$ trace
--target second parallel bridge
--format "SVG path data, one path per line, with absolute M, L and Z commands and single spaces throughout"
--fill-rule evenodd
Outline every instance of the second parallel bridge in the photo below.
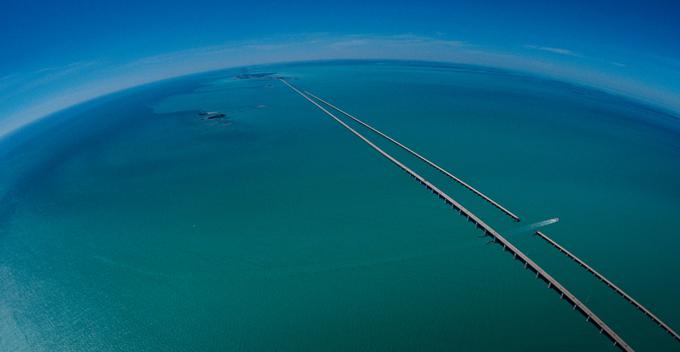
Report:
M 307 91 L 304 92 L 304 93 L 318 100 L 372 131 L 396 145 L 437 170 L 477 195 L 500 210 L 515 221 L 520 221 L 520 218 L 509 210 L 497 202 L 461 179 L 420 154 L 391 137 L 377 129 L 354 116 L 330 103 Z
M 346 116 L 403 149 L 428 164 L 482 198 L 516 221 L 520 221 L 519 217 L 506 208 L 501 205 L 475 188 L 441 167 L 383 132 L 325 100 L 305 90 L 305 93 Z M 675 340 L 680 342 L 680 335 L 648 309 L 604 276 L 578 257 L 541 231 L 536 231 L 535 234 L 542 239 L 547 242 L 605 284 L 614 291 L 656 323 L 660 327 L 672 336 Z
M 503 249 L 513 254 L 514 258 L 520 261 L 540 278 L 547 283 L 549 287 L 557 292 L 578 311 L 582 314 L 618 347 L 625 351 L 634 351 L 631 347 L 612 329 L 583 303 L 542 268 L 490 226 L 447 194 L 369 140 L 305 94 L 284 79 L 278 79 L 284 84 L 307 100 L 378 152 L 434 193 L 447 204 L 450 205 L 486 234 L 492 237 L 494 241 L 502 245 Z
M 598 279 L 604 283 L 631 304 L 637 308 L 673 337 L 676 341 L 680 341 L 680 336 L 668 325 L 659 318 L 653 313 L 616 285 L 589 265 L 566 249 L 558 243 L 540 231 L 535 231 L 536 235 L 540 237 L 578 264 Z

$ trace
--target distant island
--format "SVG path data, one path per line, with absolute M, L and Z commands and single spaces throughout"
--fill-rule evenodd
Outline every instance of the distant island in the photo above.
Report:
M 276 74 L 272 72 L 266 72 L 264 73 L 245 73 L 239 74 L 234 77 L 237 79 L 245 79 L 262 78 L 270 76 Z

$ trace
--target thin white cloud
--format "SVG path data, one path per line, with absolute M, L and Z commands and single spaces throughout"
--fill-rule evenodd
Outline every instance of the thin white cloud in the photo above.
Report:
M 555 47 L 546 46 L 532 45 L 528 44 L 523 47 L 530 49 L 543 51 L 555 54 L 568 56 L 579 57 L 583 57 L 582 55 L 568 49 Z
M 84 75 L 88 70 L 94 69 L 97 65 L 97 62 L 76 62 L 65 66 L 45 68 L 30 72 L 20 73 L 16 73 L 0 78 L 0 103 L 5 103 L 15 98 L 15 97 L 24 95 L 28 92 L 38 91 L 50 88 L 53 83 L 69 79 L 71 77 Z

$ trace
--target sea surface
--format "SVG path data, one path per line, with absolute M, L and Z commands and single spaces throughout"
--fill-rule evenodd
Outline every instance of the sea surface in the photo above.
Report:
M 482 190 L 522 218 L 517 224 L 476 196 L 354 122 L 350 124 L 488 222 L 574 293 L 638 351 L 678 351 L 678 342 L 596 279 L 527 230 L 525 225 L 557 217 L 561 220 L 542 230 L 600 271 L 678 331 L 680 323 L 680 119 L 640 102 L 588 88 L 539 77 L 481 67 L 417 62 L 339 61 L 263 66 L 212 72 L 146 85 L 82 104 L 44 119 L 0 141 L 0 351 L 376 351 L 617 350 L 604 336 L 544 283 L 418 183 L 272 76 L 237 79 L 243 73 L 274 73 L 360 117 Z M 205 119 L 204 110 L 226 113 L 225 118 Z

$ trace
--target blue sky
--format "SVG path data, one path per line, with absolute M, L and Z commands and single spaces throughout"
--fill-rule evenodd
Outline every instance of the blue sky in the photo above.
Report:
M 246 1 L 72 1 L 1 0 L 0 9 L 0 136 L 36 118 L 95 96 L 154 80 L 200 71 L 253 63 L 326 58 L 389 58 L 424 59 L 478 63 L 544 74 L 621 93 L 680 113 L 680 2 L 676 1 L 498 1 Z

